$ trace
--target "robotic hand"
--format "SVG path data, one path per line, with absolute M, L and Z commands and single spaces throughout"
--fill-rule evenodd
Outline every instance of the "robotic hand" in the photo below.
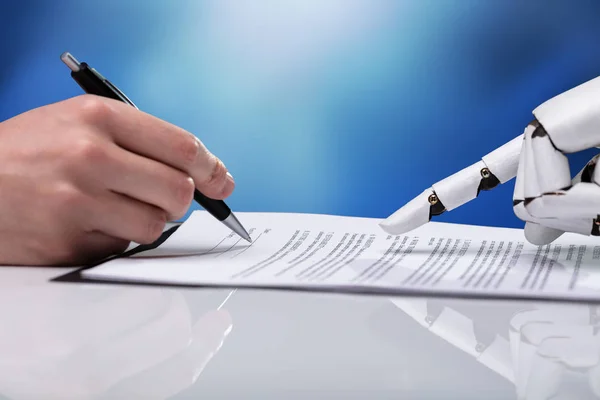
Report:
M 565 232 L 573 232 L 585 235 L 600 236 L 600 170 L 595 168 L 598 156 L 594 156 L 572 181 L 566 154 L 600 146 L 600 76 L 546 101 L 533 111 L 535 119 L 527 126 L 523 134 L 486 155 L 478 162 L 438 182 L 391 215 L 379 225 L 389 234 L 402 234 L 429 222 L 431 217 L 456 208 L 476 198 L 482 190 L 489 190 L 516 177 L 513 204 L 515 215 L 526 222 L 525 236 L 532 244 L 543 245 L 552 242 Z

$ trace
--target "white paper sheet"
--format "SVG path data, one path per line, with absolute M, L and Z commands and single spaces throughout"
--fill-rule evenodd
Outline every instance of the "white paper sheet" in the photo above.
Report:
M 539 247 L 530 244 L 524 239 L 523 230 L 462 225 L 431 222 L 406 235 L 392 236 L 380 230 L 377 219 L 320 215 L 268 213 L 236 213 L 249 232 L 254 242 L 250 246 L 205 212 L 197 210 L 161 247 L 127 258 L 115 259 L 82 272 L 83 278 L 145 283 L 202 286 L 294 288 L 392 294 L 409 294 L 588 300 L 600 298 L 600 239 L 567 233 L 553 244 Z

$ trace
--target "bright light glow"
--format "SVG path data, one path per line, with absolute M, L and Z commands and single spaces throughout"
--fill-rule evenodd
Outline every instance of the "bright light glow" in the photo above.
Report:
M 350 44 L 355 40 L 380 24 L 383 18 L 392 14 L 389 9 L 395 6 L 394 1 L 368 0 L 268 0 L 244 2 L 229 0 L 213 1 L 208 11 L 210 25 L 207 33 L 209 38 L 218 38 L 224 52 L 233 57 L 245 68 L 257 69 L 270 74 L 290 74 L 306 67 L 328 52 L 338 47 Z
M 145 100 L 156 99 L 161 112 L 169 113 L 169 106 L 174 112 L 183 103 L 194 104 L 218 121 L 217 131 L 210 132 L 200 129 L 196 132 L 201 138 L 210 135 L 211 149 L 220 154 L 218 149 L 226 149 L 226 157 L 237 181 L 254 180 L 267 173 L 269 182 L 278 182 L 279 189 L 271 196 L 294 197 L 308 189 L 325 194 L 331 183 L 324 179 L 314 179 L 330 170 L 333 154 L 326 142 L 337 134 L 327 131 L 319 101 L 327 95 L 328 88 L 321 86 L 322 80 L 344 67 L 336 56 L 355 49 L 358 42 L 363 43 L 376 35 L 394 17 L 398 2 L 394 0 L 269 0 L 245 1 L 225 0 L 189 1 L 181 7 L 181 18 L 175 37 L 168 37 L 169 49 L 157 47 L 151 59 L 144 60 L 143 69 L 146 74 L 138 83 L 155 82 L 145 88 Z M 201 118 L 191 113 L 182 117 L 187 127 L 202 126 Z M 328 203 L 327 196 L 309 196 L 312 202 Z M 256 158 L 260 159 L 251 169 L 243 165 Z M 163 102 L 170 97 L 177 99 L 171 106 Z M 290 198 L 281 198 L 282 204 L 290 204 Z M 175 74 L 173 60 L 178 61 Z

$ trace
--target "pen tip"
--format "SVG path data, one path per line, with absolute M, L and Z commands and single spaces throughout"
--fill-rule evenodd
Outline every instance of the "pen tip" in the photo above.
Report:
M 252 241 L 249 234 L 239 221 L 235 215 L 232 212 L 226 219 L 221 222 L 224 224 L 236 233 L 237 235 L 252 244 Z

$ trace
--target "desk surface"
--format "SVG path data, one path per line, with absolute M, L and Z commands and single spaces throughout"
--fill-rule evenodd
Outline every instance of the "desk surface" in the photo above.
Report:
M 596 306 L 372 297 L 264 291 L 237 290 L 219 311 L 215 311 L 230 292 L 225 290 L 202 290 L 49 283 L 47 279 L 65 273 L 65 269 L 0 267 L 0 398 L 15 399 L 114 399 L 257 398 L 292 399 L 309 398 L 512 399 L 600 398 L 599 344 L 594 327 L 596 323 Z

